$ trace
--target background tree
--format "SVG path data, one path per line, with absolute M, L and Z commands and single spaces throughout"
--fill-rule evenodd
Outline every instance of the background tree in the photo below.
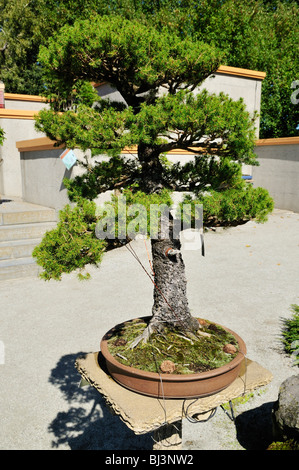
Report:
M 45 44 L 48 38 L 65 24 L 72 25 L 76 19 L 93 17 L 95 13 L 109 15 L 118 14 L 128 19 L 137 18 L 144 24 L 151 24 L 158 28 L 167 28 L 183 37 L 189 36 L 220 48 L 225 54 L 222 59 L 222 65 L 226 65 L 264 71 L 268 74 L 262 85 L 260 137 L 263 138 L 299 135 L 298 122 L 299 107 L 291 102 L 291 84 L 298 79 L 299 35 L 299 9 L 298 2 L 286 0 L 250 0 L 246 2 L 239 0 L 154 0 L 86 0 L 48 0 L 0 0 L 0 73 L 8 92 L 38 94 L 43 92 L 42 71 L 37 58 L 39 46 Z
M 254 117 L 250 117 L 242 100 L 234 101 L 224 94 L 210 95 L 205 91 L 195 93 L 196 87 L 215 71 L 222 62 L 222 53 L 214 47 L 162 28 L 158 29 L 135 20 L 130 21 L 121 16 L 109 15 L 75 22 L 73 26 L 65 26 L 41 50 L 40 57 L 45 73 L 45 85 L 52 109 L 40 111 L 37 121 L 37 128 L 59 143 L 64 143 L 68 148 L 95 149 L 110 156 L 110 160 L 87 166 L 85 175 L 67 183 L 72 200 L 77 204 L 73 210 L 69 207 L 62 213 L 59 228 L 47 235 L 34 254 L 45 269 L 45 277 L 60 277 L 62 270 L 67 272 L 87 262 L 97 263 L 107 245 L 105 240 L 96 240 L 94 228 L 97 221 L 95 205 L 91 200 L 101 191 L 122 188 L 128 203 L 138 202 L 148 206 L 152 202 L 166 204 L 166 214 L 162 214 L 160 231 L 151 239 L 155 288 L 152 319 L 143 337 L 154 329 L 161 329 L 167 324 L 190 332 L 198 329 L 198 323 L 191 315 L 188 305 L 185 274 L 179 239 L 174 236 L 173 220 L 167 209 L 171 204 L 171 191 L 176 190 L 195 190 L 198 185 L 197 198 L 205 187 L 200 175 L 217 173 L 213 183 L 219 192 L 226 194 L 224 188 L 237 193 L 242 202 L 238 207 L 246 208 L 246 216 L 235 215 L 234 221 L 255 216 L 262 217 L 272 208 L 272 202 L 265 191 L 246 187 L 240 176 L 240 163 L 255 164 L 254 143 L 255 138 Z M 127 105 L 99 99 L 90 82 L 109 81 L 119 92 Z M 186 165 L 170 165 L 162 155 L 173 149 L 191 149 L 199 157 Z M 124 146 L 137 145 L 137 159 L 126 159 L 119 155 Z M 164 218 L 169 222 L 169 233 L 165 233 Z M 238 206 L 237 199 L 233 205 Z
M 41 36 L 36 32 L 41 29 L 38 23 L 38 19 L 35 15 L 34 6 L 34 2 L 27 2 L 24 0 L 17 1 L 7 0 L 0 0 L 0 66 L 1 80 L 5 83 L 6 91 L 11 92 L 34 94 L 39 94 L 41 88 L 41 72 L 40 68 L 36 62 Z
M 53 0 L 0 0 L 0 72 L 1 80 L 5 83 L 6 91 L 12 93 L 38 94 L 42 93 L 44 85 L 42 77 L 42 70 L 38 60 L 39 45 L 45 44 L 49 36 L 65 24 L 72 24 L 78 18 L 92 15 L 95 11 L 96 0 L 76 0 L 72 1 L 68 0 L 57 1 Z
M 299 135 L 299 107 L 291 102 L 292 84 L 294 80 L 298 79 L 299 61 L 299 2 L 287 0 L 250 0 L 246 2 L 242 0 L 203 0 L 199 2 L 195 0 L 163 0 L 159 2 L 150 2 L 152 14 L 147 7 L 142 6 L 142 1 L 137 3 L 140 16 L 153 22 L 158 28 L 166 26 L 172 30 L 178 31 L 180 35 L 202 40 L 219 48 L 225 53 L 223 64 L 237 67 L 263 71 L 267 74 L 262 86 L 260 137 L 265 138 Z
M 261 138 L 289 136 L 299 135 L 299 107 L 291 102 L 292 82 L 298 78 L 299 62 L 299 9 L 298 2 L 290 1 L 273 1 L 251 0 L 244 2 L 240 0 L 215 1 L 205 0 L 200 2 L 193 2 L 195 14 L 190 16 L 192 23 L 190 27 L 196 38 L 203 39 L 208 43 L 212 43 L 226 52 L 226 65 L 234 66 L 263 71 L 267 74 L 262 87 L 260 134 Z M 199 3 L 196 8 L 194 3 Z

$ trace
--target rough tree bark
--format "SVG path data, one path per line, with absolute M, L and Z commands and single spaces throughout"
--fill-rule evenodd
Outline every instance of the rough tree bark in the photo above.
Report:
M 162 332 L 165 326 L 177 329 L 185 333 L 194 333 L 198 330 L 200 326 L 197 320 L 191 315 L 188 304 L 186 284 L 185 265 L 180 251 L 181 245 L 180 241 L 175 232 L 174 227 L 173 219 L 169 210 L 165 210 L 161 215 L 158 235 L 156 239 L 151 239 L 152 255 L 152 260 L 154 275 L 154 301 L 152 311 L 152 317 L 148 326 L 141 336 L 137 338 L 132 345 L 133 348 L 142 340 L 147 340 L 153 331 L 157 331 Z M 159 191 L 161 183 L 161 173 L 162 169 L 157 161 L 159 154 L 156 149 L 151 149 L 145 146 L 142 150 L 139 148 L 138 156 L 142 166 L 142 171 L 144 175 L 143 184 L 148 193 Z
M 172 229 L 168 238 L 162 236 L 156 240 L 151 240 L 153 263 L 154 279 L 155 283 L 154 292 L 154 302 L 152 310 L 152 315 L 151 326 L 159 330 L 166 326 L 174 327 L 182 331 L 189 332 L 194 332 L 198 330 L 199 324 L 197 320 L 191 315 L 188 304 L 186 284 L 185 266 L 180 249 L 181 248 L 180 241 L 172 236 Z M 172 222 L 170 218 L 170 226 L 172 226 Z

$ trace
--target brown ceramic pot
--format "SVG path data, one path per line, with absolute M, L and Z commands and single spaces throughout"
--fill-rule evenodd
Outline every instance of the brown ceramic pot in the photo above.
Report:
M 113 329 L 106 333 L 101 342 L 101 352 L 105 359 L 108 371 L 115 381 L 130 390 L 145 395 L 160 398 L 197 398 L 215 394 L 229 386 L 238 376 L 241 364 L 246 354 L 246 346 L 243 340 L 234 332 L 227 328 L 222 326 L 227 331 L 235 337 L 239 346 L 239 351 L 236 357 L 229 363 L 221 367 L 210 371 L 190 374 L 160 374 L 141 370 L 121 364 L 110 353 L 108 349 L 107 341 L 113 332 Z

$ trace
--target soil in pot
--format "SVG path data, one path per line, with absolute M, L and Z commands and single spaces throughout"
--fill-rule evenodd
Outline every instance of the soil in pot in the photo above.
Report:
M 106 338 L 109 352 L 118 362 L 126 366 L 149 372 L 168 374 L 191 374 L 210 371 L 221 367 L 231 362 L 237 356 L 239 349 L 238 341 L 230 332 L 218 325 L 207 320 L 197 319 L 201 324 L 201 328 L 196 336 L 187 336 L 178 331 L 167 329 L 162 333 L 153 333 L 147 343 L 139 343 L 137 347 L 131 349 L 130 345 L 135 338 L 139 336 L 147 325 L 143 318 L 126 322 L 114 328 L 109 338 Z

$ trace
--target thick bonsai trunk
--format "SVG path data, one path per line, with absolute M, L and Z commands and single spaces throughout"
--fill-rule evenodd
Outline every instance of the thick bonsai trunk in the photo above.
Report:
M 152 265 L 154 273 L 154 301 L 152 309 L 152 317 L 146 329 L 131 344 L 132 348 L 136 347 L 141 341 L 147 341 L 155 330 L 156 331 L 163 333 L 163 328 L 168 327 L 174 329 L 184 334 L 196 333 L 200 327 L 199 322 L 191 315 L 188 304 L 186 286 L 185 266 L 180 249 L 180 242 L 170 237 L 151 240 L 152 248 Z
M 180 241 L 172 237 L 170 232 L 170 238 L 163 238 L 163 236 L 159 239 L 151 241 L 152 245 L 153 268 L 155 285 L 154 290 L 154 302 L 152 310 L 152 318 L 150 324 L 154 329 L 162 330 L 164 326 L 176 328 L 184 332 L 194 332 L 198 330 L 199 326 L 198 321 L 191 315 L 188 304 L 186 284 L 185 266 L 180 249 Z
M 185 267 L 180 249 L 181 245 L 178 237 L 174 235 L 173 218 L 167 209 L 161 216 L 161 221 L 156 239 L 151 239 L 154 277 L 154 302 L 152 310 L 152 317 L 147 329 L 132 344 L 133 348 L 142 340 L 146 341 L 154 330 L 161 332 L 165 326 L 177 329 L 183 333 L 195 333 L 199 328 L 199 323 L 191 314 L 189 309 L 186 290 L 186 284 Z M 159 154 L 156 148 L 152 148 L 149 146 L 139 146 L 138 155 L 142 167 L 143 181 L 144 189 L 149 193 L 161 190 L 162 168 L 158 160 Z

